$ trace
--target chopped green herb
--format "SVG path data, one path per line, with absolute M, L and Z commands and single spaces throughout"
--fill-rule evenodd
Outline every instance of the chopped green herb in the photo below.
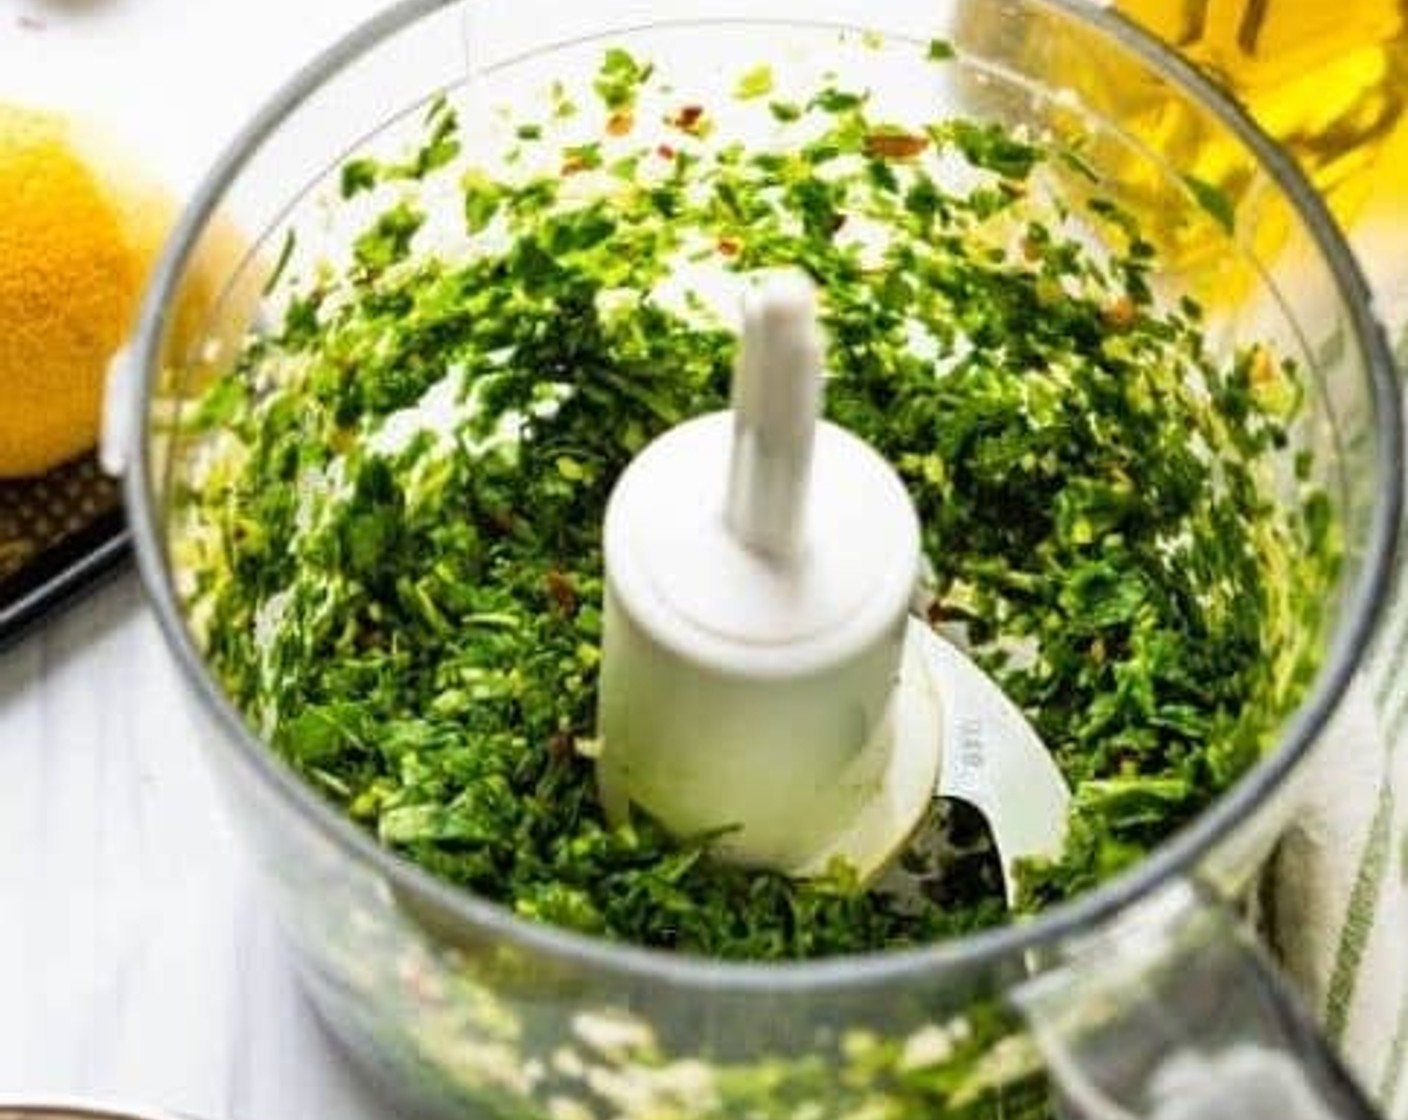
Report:
M 1062 150 L 1058 153 L 1060 161 L 1094 185 L 1102 182 L 1099 174 L 1080 153 L 1073 149 L 1067 148 Z
M 980 123 L 964 120 L 952 120 L 939 131 L 943 137 L 955 144 L 969 162 L 976 166 L 1015 180 L 1025 180 L 1043 153 L 1035 146 L 1013 137 L 1010 133 L 995 123 Z
M 297 242 L 297 235 L 295 229 L 289 228 L 286 232 L 275 265 L 264 282 L 261 291 L 261 295 L 268 296 L 278 286 L 293 256 Z
M 380 179 L 380 168 L 375 160 L 368 158 L 357 158 L 346 162 L 341 169 L 341 195 L 345 200 L 361 193 L 374 189 Z
M 740 100 L 750 100 L 766 96 L 772 92 L 775 87 L 774 69 L 766 65 L 761 65 L 745 73 L 739 80 L 735 88 L 735 96 Z
M 383 213 L 371 228 L 356 241 L 353 254 L 359 265 L 373 272 L 378 272 L 405 258 L 409 254 L 411 240 L 424 222 L 424 215 L 410 203 L 402 202 Z
M 1234 231 L 1235 221 L 1234 207 L 1228 195 L 1219 187 L 1207 181 L 1190 174 L 1183 174 L 1182 179 L 1202 209 L 1213 218 L 1224 231 L 1230 234 Z
M 574 172 L 599 169 L 603 163 L 601 143 L 593 143 L 570 146 L 564 149 L 563 168 L 569 172 Z
M 816 94 L 811 104 L 829 113 L 838 114 L 858 109 L 863 105 L 866 99 L 863 95 L 848 91 L 839 90 L 833 87 L 829 87 Z
M 606 107 L 612 111 L 630 108 L 635 103 L 640 87 L 648 81 L 653 70 L 652 64 L 640 64 L 629 51 L 619 48 L 612 48 L 607 51 L 593 87 Z M 558 101 L 561 106 L 567 101 Z
M 471 234 L 482 232 L 492 221 L 503 202 L 504 193 L 501 187 L 488 177 L 476 172 L 472 172 L 463 176 L 462 185 L 466 226 Z
M 446 101 L 440 100 L 433 106 L 430 118 L 433 128 L 426 142 L 417 152 L 410 164 L 394 169 L 393 173 L 395 177 L 420 180 L 430 173 L 453 162 L 460 152 L 457 117 Z
M 870 120 L 867 99 L 829 84 L 803 107 L 751 98 L 770 130 L 807 137 L 758 152 L 727 142 L 690 151 L 629 131 L 589 145 L 534 135 L 558 166 L 549 174 L 457 170 L 468 232 L 494 231 L 443 254 L 417 235 L 425 220 L 413 184 L 356 239 L 353 266 L 291 278 L 283 323 L 247 343 L 235 374 L 207 390 L 194 421 L 215 440 L 207 485 L 191 490 L 192 610 L 207 657 L 234 700 L 293 768 L 382 842 L 446 880 L 536 919 L 623 941 L 733 958 L 796 958 L 881 949 L 965 933 L 1004 920 L 997 884 L 956 865 L 938 869 L 920 906 L 860 886 L 844 867 L 808 883 L 717 863 L 705 837 L 682 843 L 642 817 L 613 828 L 597 806 L 592 763 L 602 620 L 601 518 L 615 478 L 650 439 L 685 419 L 726 405 L 737 337 L 696 289 L 673 298 L 682 258 L 723 285 L 756 268 L 802 266 L 818 281 L 831 348 L 827 412 L 894 463 L 919 510 L 932 577 L 931 621 L 955 632 L 1036 726 L 1075 791 L 1066 852 L 1021 873 L 1022 909 L 1035 909 L 1084 890 L 1140 858 L 1226 790 L 1264 751 L 1315 671 L 1315 635 L 1339 559 L 1337 524 L 1305 450 L 1286 450 L 1304 392 L 1300 370 L 1262 346 L 1210 354 L 1193 301 L 1166 308 L 1152 294 L 1153 251 L 1133 217 L 1108 200 L 1075 207 L 1053 193 L 1080 158 L 983 123 Z M 396 170 L 354 159 L 340 173 L 345 195 L 416 169 L 430 180 L 465 161 L 446 105 L 431 114 L 431 143 Z M 652 66 L 613 49 L 593 84 L 613 114 L 631 107 Z M 1302 493 L 1284 505 L 1268 496 L 1284 458 Z M 610 159 L 608 184 L 570 178 Z M 955 157 L 967 165 L 962 189 L 946 171 Z

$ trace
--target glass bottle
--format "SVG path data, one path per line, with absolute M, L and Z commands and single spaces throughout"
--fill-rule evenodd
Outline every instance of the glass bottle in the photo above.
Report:
M 1408 203 L 1408 164 L 1383 158 L 1408 120 L 1408 4 L 1401 0 L 1339 0 L 1335 3 L 1307 3 L 1303 0 L 1116 0 L 1116 8 L 1164 39 L 1230 89 L 1269 133 L 1293 153 L 1329 202 L 1342 224 L 1352 227 L 1369 199 L 1384 190 L 1383 177 L 1395 179 L 1403 201 Z

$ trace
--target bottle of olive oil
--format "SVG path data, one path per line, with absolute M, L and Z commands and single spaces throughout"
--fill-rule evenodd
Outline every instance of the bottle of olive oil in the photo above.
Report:
M 1229 89 L 1248 109 L 1264 129 L 1295 155 L 1344 227 L 1353 228 L 1372 199 L 1375 206 L 1392 205 L 1408 225 L 1408 0 L 1114 0 L 1115 8 L 1165 40 Z

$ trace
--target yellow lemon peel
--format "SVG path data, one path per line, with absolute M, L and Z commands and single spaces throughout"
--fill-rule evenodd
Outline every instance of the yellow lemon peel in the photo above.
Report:
M 0 196 L 6 203 L 0 226 L 0 479 L 39 474 L 91 448 L 97 440 L 106 366 L 131 333 L 145 285 L 177 209 L 174 197 L 96 130 L 56 113 L 0 103 Z M 189 271 L 172 316 L 168 343 L 192 340 L 245 243 L 231 232 L 223 235 L 217 252 L 200 254 Z

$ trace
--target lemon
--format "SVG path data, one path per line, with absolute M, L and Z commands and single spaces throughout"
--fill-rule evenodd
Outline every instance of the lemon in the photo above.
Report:
M 106 367 L 131 333 L 144 287 L 177 209 L 173 196 L 90 126 L 55 113 L 0 103 L 0 340 L 0 478 L 38 474 L 92 447 L 97 439 Z M 176 333 L 193 334 L 200 318 L 195 306 L 210 303 L 229 253 L 197 264 L 194 282 L 186 284 L 174 317 Z

